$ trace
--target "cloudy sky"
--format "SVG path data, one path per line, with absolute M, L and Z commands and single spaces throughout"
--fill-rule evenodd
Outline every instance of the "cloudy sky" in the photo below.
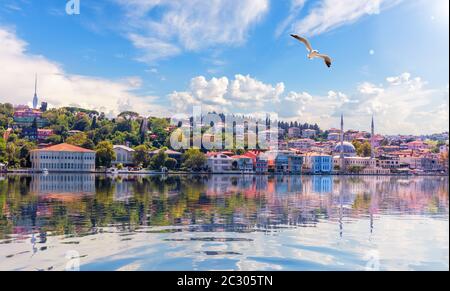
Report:
M 133 110 L 145 115 L 162 116 L 192 111 L 192 105 L 201 105 L 205 110 L 249 114 L 277 113 L 282 119 L 318 123 L 323 129 L 338 126 L 341 112 L 346 115 L 346 127 L 369 130 L 371 114 L 377 119 L 377 131 L 386 134 L 413 134 L 449 131 L 449 0 L 156 0 L 80 0 L 80 15 L 67 15 L 65 0 L 0 0 L 0 102 L 30 103 L 33 97 L 35 72 L 39 75 L 38 95 L 53 106 L 76 105 L 103 111 L 111 116 L 125 110 Z M 305 48 L 288 36 L 293 32 L 308 36 L 317 49 L 332 56 L 335 62 L 331 71 L 319 60 L 307 61 Z

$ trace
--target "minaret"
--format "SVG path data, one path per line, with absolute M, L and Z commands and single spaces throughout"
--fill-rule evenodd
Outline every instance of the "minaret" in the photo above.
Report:
M 374 118 L 372 115 L 371 132 L 371 159 L 373 160 L 375 157 L 375 150 L 374 143 L 375 131 L 374 126 L 375 128 L 374 123 Z
M 38 103 L 37 88 L 37 73 L 35 76 L 35 91 L 33 99 L 33 109 L 37 109 Z
M 344 170 L 344 116 L 345 115 L 341 114 L 341 128 L 340 145 L 341 145 L 340 150 L 340 166 L 341 168 L 340 170 L 343 174 Z

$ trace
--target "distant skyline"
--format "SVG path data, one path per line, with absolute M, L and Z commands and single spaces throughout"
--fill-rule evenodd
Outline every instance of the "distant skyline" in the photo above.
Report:
M 97 110 L 113 115 L 128 109 L 146 115 L 170 117 L 174 113 L 192 112 L 192 105 L 201 105 L 205 110 L 238 114 L 254 114 L 277 113 L 282 120 L 316 123 L 324 129 L 338 127 L 341 113 L 346 116 L 346 128 L 370 131 L 371 116 L 375 116 L 377 134 L 429 134 L 449 131 L 449 0 L 218 0 L 214 1 L 198 0 L 80 0 L 81 15 L 66 15 L 64 0 L 33 1 L 27 0 L 1 0 L 0 8 L 0 102 L 32 104 L 36 72 L 39 80 L 37 93 L 40 101 L 47 101 L 50 107 L 74 105 Z M 308 36 L 316 48 L 331 55 L 335 61 L 330 71 L 320 60 L 307 60 L 305 48 L 290 37 L 290 32 Z

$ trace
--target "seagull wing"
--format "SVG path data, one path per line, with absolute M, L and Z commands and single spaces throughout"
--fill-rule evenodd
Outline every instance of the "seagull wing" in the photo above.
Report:
M 320 54 L 315 55 L 320 58 L 324 59 L 326 65 L 330 68 L 332 64 L 332 60 L 328 55 Z
M 310 43 L 307 39 L 300 36 L 299 35 L 291 34 L 291 36 L 304 44 L 305 44 L 306 47 L 309 52 L 312 52 L 313 50 L 313 49 Z

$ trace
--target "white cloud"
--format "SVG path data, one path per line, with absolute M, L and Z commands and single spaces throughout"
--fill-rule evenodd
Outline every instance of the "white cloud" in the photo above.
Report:
M 39 77 L 38 92 L 41 101 L 46 101 L 53 106 L 77 105 L 85 108 L 99 110 L 111 115 L 119 113 L 122 109 L 133 110 L 148 115 L 150 109 L 157 109 L 164 115 L 165 109 L 151 104 L 157 97 L 149 96 L 139 97 L 132 92 L 141 87 L 142 80 L 137 77 L 129 77 L 114 81 L 102 78 L 70 74 L 66 72 L 60 65 L 40 55 L 34 55 L 27 52 L 27 43 L 17 37 L 14 32 L 0 27 L 0 64 L 2 68 L 0 72 L 0 102 L 10 102 L 14 104 L 30 104 L 34 90 L 34 74 L 38 73 Z
M 277 27 L 276 34 L 277 38 L 279 36 L 286 31 L 287 27 L 291 25 L 302 10 L 306 2 L 306 0 L 291 0 L 291 5 L 288 17 Z
M 384 89 L 373 84 L 369 82 L 364 82 L 358 86 L 358 91 L 363 94 L 367 94 L 369 95 L 383 93 L 384 91 Z
M 243 43 L 246 39 L 249 29 L 262 18 L 269 9 L 269 0 L 216 0 L 212 1 L 194 0 L 187 1 L 177 0 L 135 0 L 131 1 L 117 0 L 115 1 L 124 8 L 126 12 L 125 30 L 135 46 L 143 51 L 144 56 L 140 58 L 141 61 L 150 62 L 178 54 L 180 50 L 195 51 L 221 45 L 238 45 Z M 157 15 L 152 14 L 158 8 Z
M 275 113 L 283 120 L 316 123 L 325 129 L 339 126 L 339 115 L 344 112 L 346 119 L 346 127 L 359 130 L 370 130 L 371 115 L 375 115 L 377 122 L 377 131 L 384 134 L 421 134 L 448 131 L 449 125 L 449 98 L 448 87 L 441 89 L 429 89 L 421 78 L 412 76 L 408 72 L 399 76 L 389 77 L 384 84 L 376 85 L 367 81 L 359 84 L 351 94 L 331 90 L 322 95 L 315 95 L 308 92 L 286 92 L 284 83 L 273 85 L 264 83 L 249 76 L 236 75 L 232 81 L 225 77 L 208 80 L 203 77 L 197 77 L 192 80 L 189 90 L 181 92 L 174 92 L 168 96 L 178 113 L 190 113 L 193 105 L 201 105 L 204 111 L 209 112 L 213 111 L 226 113 L 251 115 L 257 113 L 264 117 L 264 112 Z
M 341 113 L 346 114 L 346 127 L 361 130 L 368 130 L 371 114 L 375 115 L 377 122 L 377 131 L 386 134 L 396 134 L 400 133 L 411 134 L 436 133 L 449 130 L 449 94 L 447 89 L 432 89 L 426 88 L 426 83 L 417 77 L 412 78 L 410 73 L 404 73 L 399 76 L 389 77 L 385 84 L 377 86 L 369 82 L 364 82 L 358 86 L 355 94 L 351 97 L 343 93 L 331 91 L 325 96 L 314 96 L 307 102 L 303 102 L 303 99 L 298 100 L 291 98 L 286 98 L 286 103 L 281 104 L 281 116 L 291 119 L 300 119 L 312 123 L 317 123 L 324 128 L 335 127 L 339 124 L 338 120 Z
M 378 14 L 383 10 L 398 4 L 401 0 L 342 0 L 338 1 L 332 0 L 322 0 L 319 4 L 311 8 L 311 9 L 306 16 L 292 24 L 292 28 L 296 33 L 303 34 L 307 36 L 312 36 L 321 34 L 342 26 L 355 22 L 364 16 Z M 293 17 L 291 12 L 289 17 Z
M 156 38 L 152 37 L 146 37 L 133 33 L 129 33 L 128 37 L 136 48 L 140 49 L 143 53 L 137 60 L 147 63 L 152 63 L 156 60 L 164 59 L 175 56 L 181 53 L 181 49 L 174 45 L 168 42 L 162 41 Z
M 168 96 L 173 105 L 180 113 L 185 113 L 192 109 L 192 105 L 201 105 L 205 111 L 228 112 L 233 111 L 234 113 L 238 109 L 244 111 L 262 109 L 266 104 L 279 102 L 281 96 L 284 92 L 284 83 L 279 83 L 274 86 L 266 84 L 251 77 L 237 74 L 233 80 L 229 80 L 227 77 L 217 78 L 213 78 L 208 81 L 205 77 L 201 76 L 192 78 L 189 91 L 181 92 L 174 92 Z
M 397 86 L 399 86 L 404 85 L 412 91 L 419 89 L 421 89 L 426 83 L 419 77 L 411 78 L 411 74 L 407 72 L 404 73 L 398 76 L 390 77 L 386 78 L 387 82 L 392 85 Z

